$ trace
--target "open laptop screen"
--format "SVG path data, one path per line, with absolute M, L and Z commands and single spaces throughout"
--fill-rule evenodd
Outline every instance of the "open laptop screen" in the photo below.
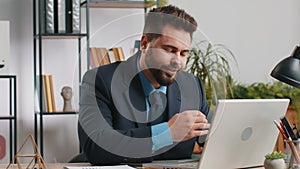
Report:
M 219 100 L 217 106 L 216 110 L 212 118 L 212 125 L 204 146 L 204 150 L 197 165 L 184 164 L 175 160 L 166 161 L 147 164 L 145 166 L 150 167 L 152 166 L 157 168 L 188 169 L 192 168 L 205 169 L 225 169 L 242 168 L 259 166 L 263 166 L 264 156 L 273 151 L 279 132 L 273 121 L 278 120 L 285 115 L 289 103 L 289 99 L 230 99 L 226 100 Z
M 203 169 L 220 168 L 239 168 L 255 166 L 262 166 L 266 154 L 273 151 L 279 131 L 274 124 L 273 120 L 279 120 L 280 117 L 284 116 L 289 103 L 289 99 L 230 99 L 226 100 L 219 100 L 216 111 L 213 117 L 213 120 L 210 131 L 207 137 L 200 163 L 199 168 Z

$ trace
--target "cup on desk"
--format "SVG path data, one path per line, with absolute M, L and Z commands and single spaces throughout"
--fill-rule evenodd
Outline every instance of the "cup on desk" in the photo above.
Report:
M 287 155 L 286 158 L 286 163 L 288 164 L 289 168 L 296 169 L 300 169 L 300 163 L 296 163 L 298 162 L 296 161 L 292 152 L 291 148 L 288 143 L 292 141 L 285 140 L 286 154 Z M 300 139 L 296 140 L 292 140 L 293 144 L 294 144 L 298 154 L 299 154 L 300 150 Z

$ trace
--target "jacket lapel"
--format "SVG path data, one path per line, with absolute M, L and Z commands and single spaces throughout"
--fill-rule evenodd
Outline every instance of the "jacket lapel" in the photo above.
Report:
M 126 60 L 125 62 L 121 62 L 115 72 L 112 82 L 112 97 L 114 98 L 114 102 L 117 109 L 121 114 L 131 121 L 136 123 L 138 127 L 142 127 L 146 126 L 146 118 L 147 116 L 145 102 L 145 96 L 139 79 L 137 67 L 137 63 L 139 55 L 138 53 Z M 116 98 L 119 97 L 121 92 L 121 98 Z M 117 102 L 119 99 L 123 99 Z
M 180 111 L 181 97 L 179 88 L 177 82 L 175 81 L 174 83 L 168 86 L 167 94 L 168 102 L 168 119 L 169 119 L 177 113 L 181 112 Z
M 174 114 L 187 110 L 199 110 L 200 106 L 200 98 L 199 94 L 198 85 L 195 78 L 193 76 L 181 71 L 177 74 L 175 82 L 171 84 L 168 88 L 168 114 L 169 120 Z

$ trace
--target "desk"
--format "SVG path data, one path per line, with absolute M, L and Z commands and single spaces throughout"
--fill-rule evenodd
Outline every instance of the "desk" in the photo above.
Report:
M 63 169 L 64 166 L 90 166 L 90 164 L 88 163 L 47 163 L 46 165 L 47 169 Z M 5 168 L 9 165 L 7 164 L 0 164 L 0 169 L 7 169 Z M 16 164 L 12 164 L 9 169 L 18 169 L 17 165 Z M 26 167 L 26 163 L 25 165 L 22 165 L 22 169 L 24 169 Z M 257 167 L 259 168 L 254 168 L 257 169 L 264 169 L 264 167 Z M 139 168 L 137 169 L 141 169 L 143 168 Z
M 63 169 L 65 165 L 66 166 L 90 166 L 90 164 L 88 163 L 46 163 L 46 165 L 47 169 Z M 12 164 L 9 169 L 18 169 L 18 168 L 17 164 Z M 0 169 L 7 169 L 5 168 L 9 165 L 7 164 L 0 164 Z M 25 169 L 28 164 L 24 164 L 23 166 L 22 164 L 22 169 Z M 37 165 L 36 167 L 38 167 Z

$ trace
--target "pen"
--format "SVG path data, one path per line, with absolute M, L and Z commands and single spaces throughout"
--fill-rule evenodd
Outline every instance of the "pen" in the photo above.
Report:
M 297 150 L 295 146 L 292 141 L 291 137 L 287 137 L 287 135 L 285 135 L 284 130 L 276 120 L 274 120 L 275 125 L 276 125 L 280 132 L 283 136 L 285 140 L 287 140 L 288 145 L 289 145 L 292 152 L 292 154 L 298 164 L 300 164 L 300 158 Z
M 297 140 L 298 139 L 294 133 L 293 130 L 290 125 L 287 119 L 285 118 L 287 117 L 284 117 L 280 118 L 280 119 L 282 123 L 285 127 L 287 130 L 287 131 L 291 137 L 292 140 Z
M 281 125 L 275 120 L 274 121 L 274 122 L 277 127 L 285 140 L 288 140 L 288 138 L 283 129 Z
M 287 138 L 291 137 L 285 125 L 281 122 L 280 123 L 280 124 L 284 131 L 287 137 Z

